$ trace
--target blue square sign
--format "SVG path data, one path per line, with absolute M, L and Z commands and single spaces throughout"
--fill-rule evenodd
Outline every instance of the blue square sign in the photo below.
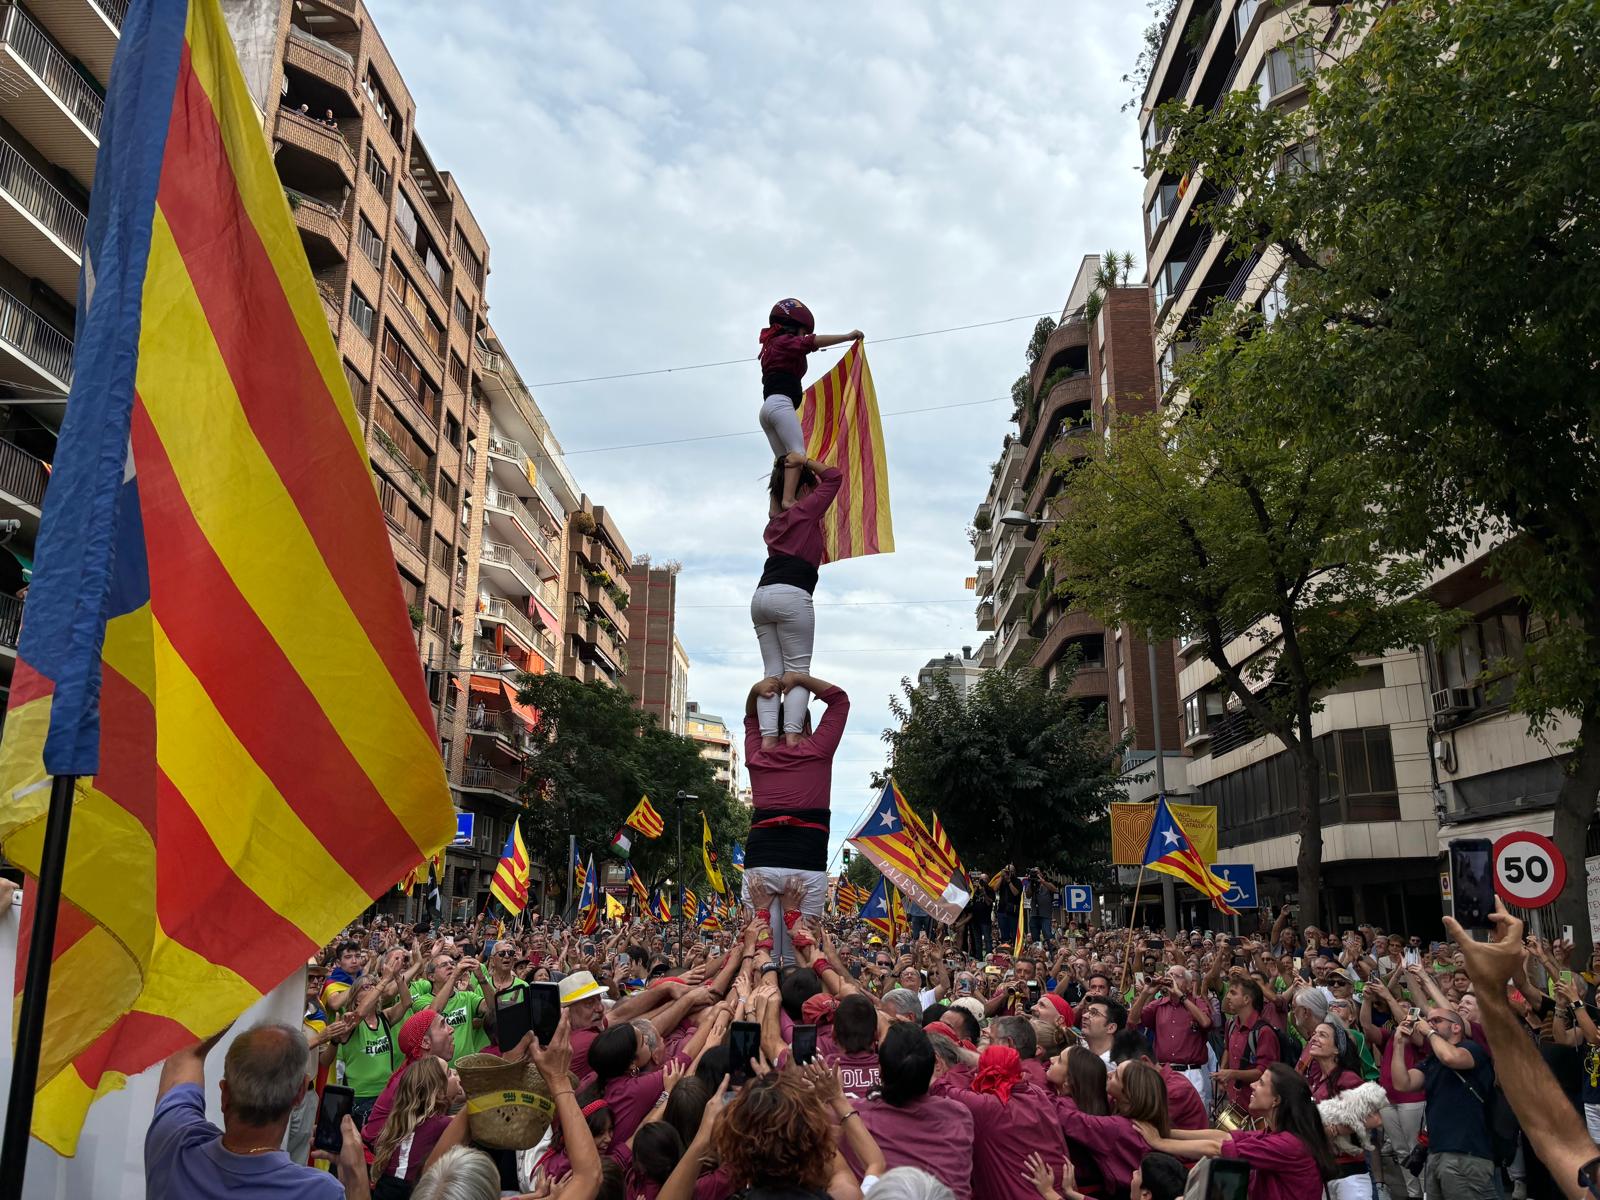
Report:
M 1237 909 L 1254 909 L 1259 907 L 1254 864 L 1216 864 L 1211 868 L 1215 874 L 1227 880 L 1232 885 L 1223 899 L 1230 907 Z
M 1069 885 L 1062 885 L 1061 896 L 1063 910 L 1068 913 L 1089 913 L 1093 911 L 1093 893 L 1091 888 L 1085 885 Z
M 475 814 L 471 812 L 457 812 L 456 817 L 456 830 L 454 843 L 458 845 L 470 845 L 474 837 L 474 826 Z

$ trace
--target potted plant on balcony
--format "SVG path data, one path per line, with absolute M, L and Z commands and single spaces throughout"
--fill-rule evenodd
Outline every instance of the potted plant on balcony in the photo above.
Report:
M 573 530 L 582 536 L 590 536 L 595 532 L 596 523 L 592 514 L 579 510 L 572 515 L 571 522 Z
M 414 629 L 420 629 L 425 619 L 425 612 L 421 605 L 415 604 L 411 604 L 408 609 L 409 615 Z

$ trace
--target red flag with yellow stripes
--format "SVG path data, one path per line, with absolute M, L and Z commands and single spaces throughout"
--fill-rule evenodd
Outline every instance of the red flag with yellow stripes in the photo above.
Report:
M 130 1076 L 224 1027 L 453 835 L 452 813 L 431 711 L 358 419 L 307 260 L 216 0 L 166 0 L 129 6 L 106 101 L 86 242 L 73 382 L 40 531 L 0 755 L 0 850 L 32 874 L 40 868 L 50 776 L 78 776 L 55 946 L 19 948 L 19 979 L 26 953 L 53 953 L 33 1134 L 63 1153 L 72 1154 L 89 1104 Z
M 893 552 L 894 546 L 886 457 L 874 387 L 862 343 L 853 343 L 834 367 L 807 389 L 799 412 L 809 457 L 842 470 L 842 486 L 824 521 L 825 562 L 858 556 Z

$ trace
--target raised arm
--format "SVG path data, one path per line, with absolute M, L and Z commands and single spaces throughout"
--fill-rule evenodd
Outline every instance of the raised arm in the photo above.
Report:
M 813 336 L 813 342 L 816 348 L 820 349 L 844 343 L 863 340 L 864 336 L 861 330 L 857 329 L 843 334 L 817 334 Z
M 1506 998 L 1506 985 L 1521 954 L 1522 922 L 1510 916 L 1497 898 L 1495 911 L 1488 919 L 1498 930 L 1494 942 L 1477 943 L 1449 916 L 1444 925 L 1461 947 L 1467 973 L 1474 983 L 1483 1027 L 1495 1062 L 1496 1078 L 1533 1148 L 1567 1196 L 1578 1200 L 1577 1172 L 1594 1155 L 1595 1147 L 1588 1137 L 1582 1119 L 1570 1105 L 1533 1042 L 1524 1033 Z
M 158 1099 L 174 1088 L 183 1084 L 191 1083 L 204 1088 L 204 1062 L 210 1052 L 231 1027 L 231 1023 L 214 1036 L 178 1051 L 165 1060 L 162 1067 L 158 1087 Z

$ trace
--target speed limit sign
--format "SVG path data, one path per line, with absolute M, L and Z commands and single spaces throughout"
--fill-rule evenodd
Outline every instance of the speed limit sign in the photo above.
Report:
M 1519 831 L 1503 835 L 1495 842 L 1492 854 L 1495 891 L 1508 903 L 1527 909 L 1539 908 L 1552 903 L 1564 886 L 1566 877 L 1564 858 L 1550 839 L 1537 833 Z

